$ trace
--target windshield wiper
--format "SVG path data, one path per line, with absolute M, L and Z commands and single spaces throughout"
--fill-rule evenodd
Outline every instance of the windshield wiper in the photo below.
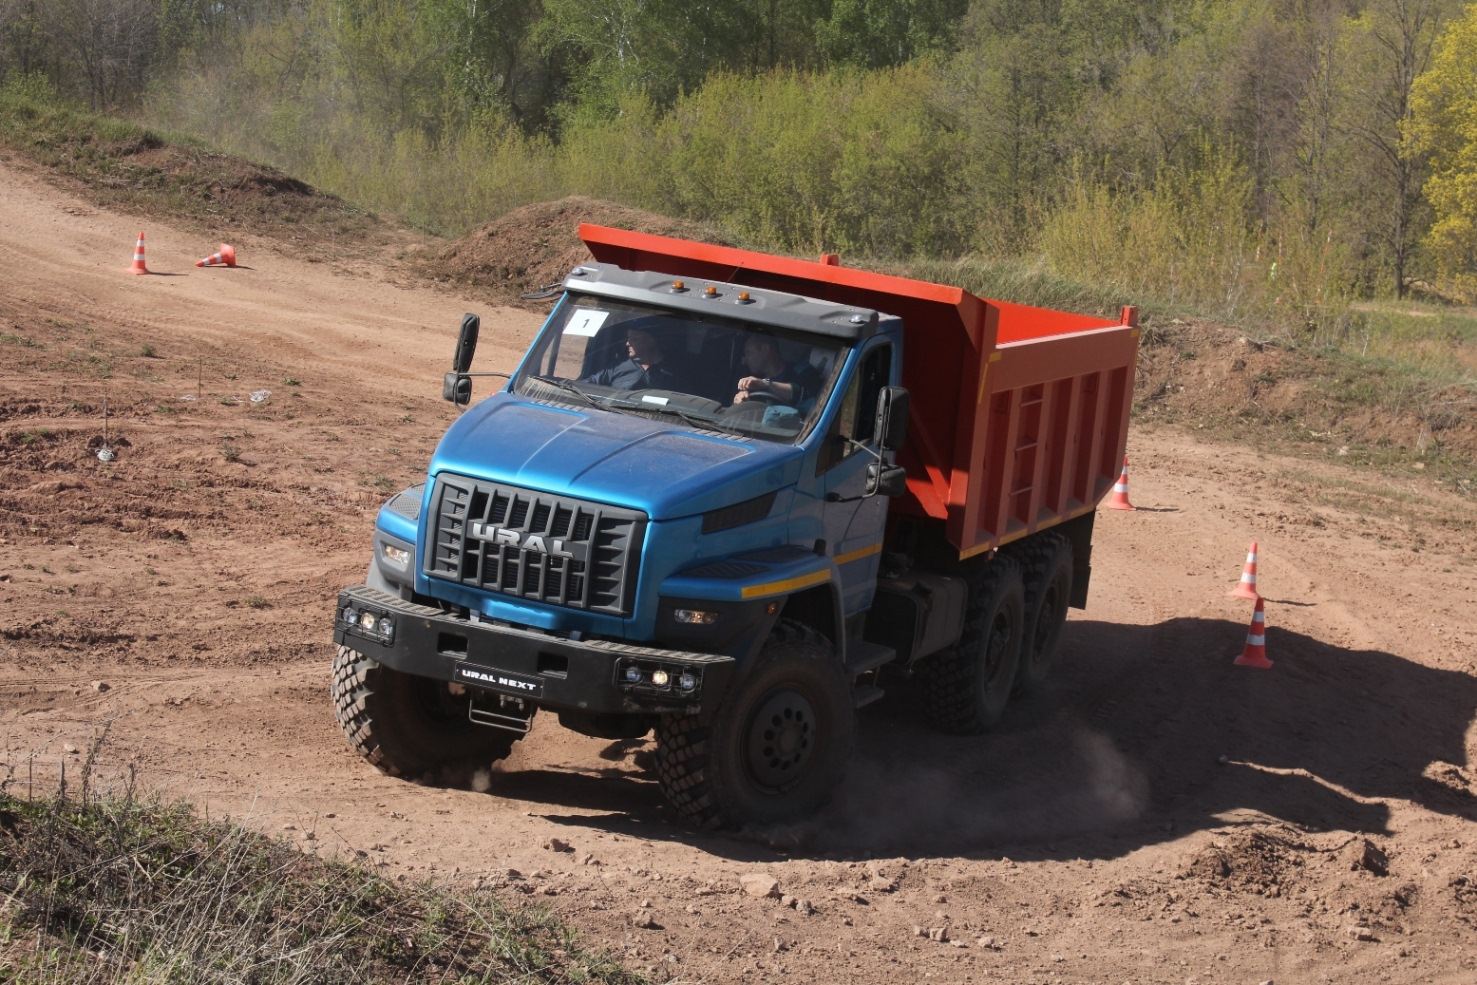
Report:
M 648 403 L 642 403 L 638 408 L 642 410 L 677 416 L 690 425 L 699 429 L 716 431 L 743 438 L 753 438 L 752 434 L 728 425 L 720 423 L 713 418 L 701 417 L 677 406 L 659 405 Z
M 603 400 L 589 392 L 581 389 L 568 380 L 559 380 L 553 377 L 529 377 L 529 380 L 537 380 L 552 387 L 572 393 L 583 398 L 593 408 L 599 408 L 603 411 L 613 411 L 617 413 L 624 413 L 629 416 L 631 412 L 623 411 L 608 400 Z

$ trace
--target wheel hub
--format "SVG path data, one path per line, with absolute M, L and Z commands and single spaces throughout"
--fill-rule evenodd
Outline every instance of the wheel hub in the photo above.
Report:
M 1010 643 L 1011 633 L 1008 617 L 1002 613 L 996 617 L 985 639 L 985 654 L 984 663 L 986 680 L 992 682 L 1003 667 L 1005 653 Z
M 766 697 L 751 721 L 746 748 L 749 771 L 754 780 L 762 786 L 773 789 L 785 786 L 799 775 L 814 749 L 816 734 L 815 712 L 810 702 L 802 693 L 791 690 L 782 690 Z

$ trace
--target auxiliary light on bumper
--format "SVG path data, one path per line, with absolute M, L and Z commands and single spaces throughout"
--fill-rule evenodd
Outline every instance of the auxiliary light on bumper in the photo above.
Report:
M 346 606 L 338 612 L 338 619 L 341 626 L 354 629 L 359 633 L 370 637 L 386 644 L 393 644 L 395 627 L 393 618 L 389 615 L 366 608 L 356 608 L 352 606 Z
M 624 689 L 636 691 L 659 692 L 681 697 L 695 697 L 700 693 L 703 668 L 683 665 L 671 661 L 643 660 L 624 660 L 618 670 L 617 683 Z

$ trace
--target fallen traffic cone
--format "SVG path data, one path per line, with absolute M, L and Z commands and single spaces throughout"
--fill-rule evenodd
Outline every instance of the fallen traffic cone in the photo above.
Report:
M 1234 665 L 1268 669 L 1274 665 L 1266 656 L 1265 641 L 1265 621 L 1263 600 L 1258 597 L 1242 654 L 1234 661 Z
M 1253 541 L 1250 545 L 1246 559 L 1244 569 L 1237 586 L 1228 592 L 1228 596 L 1260 601 L 1261 597 L 1256 589 L 1257 573 L 1257 542 Z
M 230 244 L 222 243 L 218 252 L 195 263 L 197 267 L 224 265 L 230 267 L 237 267 L 235 250 Z
M 1128 498 L 1128 475 L 1129 465 L 1128 458 L 1125 454 L 1122 472 L 1118 481 L 1113 487 L 1112 494 L 1107 504 L 1108 509 L 1135 511 L 1136 507 L 1132 506 Z
M 141 231 L 138 238 L 132 263 L 128 271 L 129 272 L 136 275 L 146 275 L 152 273 L 146 268 L 145 257 L 145 251 L 144 232 Z

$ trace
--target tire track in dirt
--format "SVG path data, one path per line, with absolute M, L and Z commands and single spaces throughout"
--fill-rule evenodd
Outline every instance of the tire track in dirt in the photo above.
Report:
M 643 767 L 650 746 L 576 737 L 543 715 L 480 794 L 455 783 L 416 785 L 380 776 L 348 750 L 327 704 L 328 604 L 337 586 L 362 578 L 375 508 L 422 466 L 452 413 L 436 396 L 465 299 L 299 261 L 271 244 L 248 244 L 253 270 L 150 279 L 122 275 L 138 223 L 115 215 L 64 213 L 74 202 L 0 165 L 0 330 L 46 347 L 0 347 L 0 630 L 42 623 L 38 637 L 0 640 L 0 713 L 6 752 L 45 748 L 29 765 L 52 776 L 111 719 L 97 776 L 122 783 L 131 767 L 167 796 L 184 795 L 273 833 L 316 823 L 318 851 L 350 850 L 390 877 L 494 886 L 507 901 L 546 903 L 633 964 L 679 980 L 954 981 L 1337 980 L 1357 984 L 1467 979 L 1474 907 L 1457 896 L 1477 872 L 1468 735 L 1477 703 L 1469 671 L 1477 627 L 1473 538 L 1458 518 L 1471 504 L 1429 484 L 1386 489 L 1382 480 L 1230 446 L 1205 447 L 1179 430 L 1134 428 L 1134 513 L 1098 517 L 1091 607 L 1070 615 L 1064 659 L 1044 694 L 1011 708 L 999 732 L 962 740 L 920 726 L 904 685 L 861 712 L 860 745 L 840 795 L 813 824 L 780 831 L 698 835 L 674 824 Z M 1229 666 L 1244 641 L 1250 606 L 1226 599 L 1250 539 L 1261 541 L 1274 670 L 1259 674 Z M 534 314 L 484 309 L 481 366 L 507 368 L 538 322 Z M 91 456 L 104 391 L 130 444 L 109 468 Z M 192 236 L 151 224 L 148 255 L 163 271 L 197 255 Z M 1389 856 L 1390 877 L 1355 869 L 1320 839 L 1344 852 L 1368 839 Z M 743 874 L 770 874 L 814 912 L 739 890 Z M 274 396 L 256 409 L 219 403 L 262 386 Z M 966 947 L 914 936 L 913 926 L 945 928 Z M 91 353 L 113 362 L 108 380 L 82 369 Z M 1345 928 L 1360 919 L 1380 940 L 1355 940 Z

